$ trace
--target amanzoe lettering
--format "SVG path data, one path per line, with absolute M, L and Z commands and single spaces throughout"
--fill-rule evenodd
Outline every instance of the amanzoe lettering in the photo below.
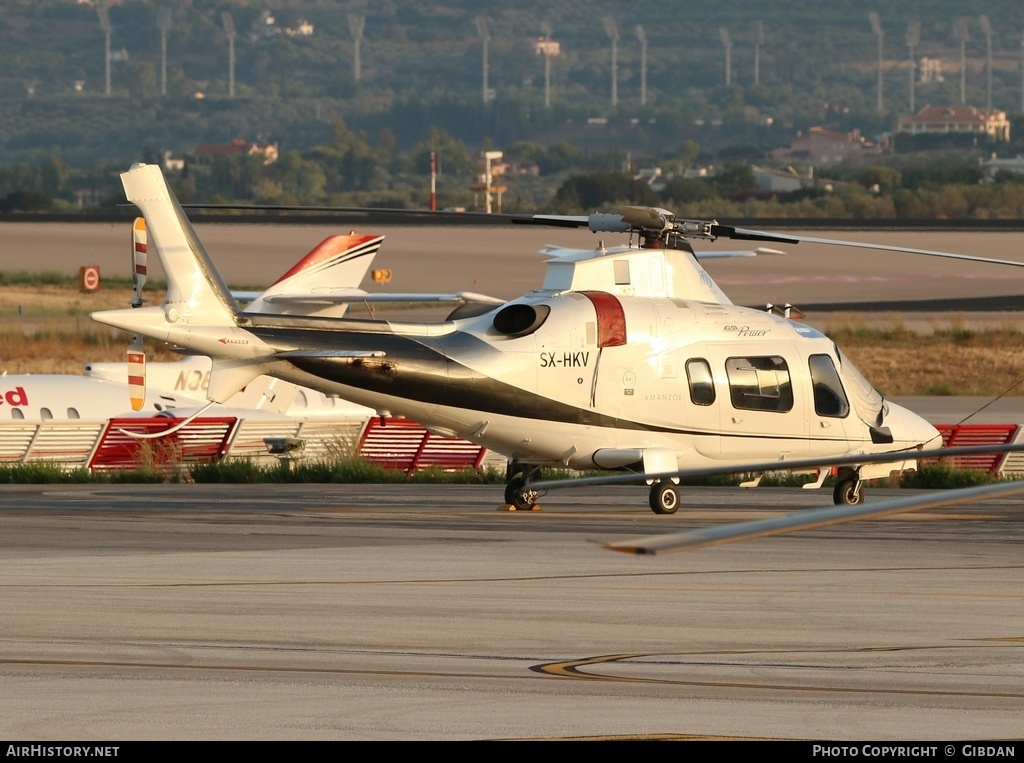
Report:
M 542 352 L 540 355 L 540 368 L 553 368 L 557 367 L 568 368 L 574 368 L 587 367 L 589 360 L 590 352 L 570 352 L 556 353 Z
M 4 392 L 0 392 L 0 404 L 5 402 L 10 405 L 15 406 L 29 406 L 27 394 L 23 386 L 19 386 L 11 390 Z

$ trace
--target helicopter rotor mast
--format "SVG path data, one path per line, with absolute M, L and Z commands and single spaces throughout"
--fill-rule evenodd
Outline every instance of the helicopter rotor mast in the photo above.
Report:
M 546 225 L 561 227 L 587 227 L 591 232 L 634 233 L 640 235 L 643 248 L 690 249 L 684 239 L 699 239 L 714 241 L 720 237 L 741 240 L 752 240 L 796 244 L 800 239 L 781 235 L 741 229 L 720 224 L 714 220 L 677 219 L 673 213 L 661 208 L 633 206 L 624 206 L 622 214 L 608 213 L 596 213 L 574 216 L 550 215 L 510 216 L 511 223 L 519 224 Z

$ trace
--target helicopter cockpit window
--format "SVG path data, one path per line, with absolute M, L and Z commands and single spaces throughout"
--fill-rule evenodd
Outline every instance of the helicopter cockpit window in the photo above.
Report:
M 768 357 L 732 358 L 726 359 L 726 371 L 729 382 L 731 400 L 734 407 L 738 409 L 778 412 L 787 412 L 793 409 L 793 396 L 790 375 L 787 364 L 783 358 L 775 356 Z
M 686 370 L 691 399 L 694 404 L 706 406 L 713 404 L 715 400 L 715 391 L 710 367 L 707 361 L 703 359 L 689 359 L 686 364 Z
M 815 412 L 820 416 L 842 418 L 846 417 L 849 412 L 849 404 L 831 356 L 823 354 L 809 356 L 809 368 L 811 376 Z
M 859 371 L 842 351 L 837 349 L 839 363 L 839 370 L 854 409 L 859 417 L 870 426 L 876 426 L 881 424 L 885 414 L 884 407 L 884 398 Z

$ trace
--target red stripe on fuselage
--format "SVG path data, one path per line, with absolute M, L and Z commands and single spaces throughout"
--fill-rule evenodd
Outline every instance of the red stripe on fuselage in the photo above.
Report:
M 627 344 L 625 318 L 623 308 L 616 296 L 605 292 L 585 291 L 581 293 L 589 299 L 594 306 L 597 315 L 598 341 L 598 347 L 621 346 Z

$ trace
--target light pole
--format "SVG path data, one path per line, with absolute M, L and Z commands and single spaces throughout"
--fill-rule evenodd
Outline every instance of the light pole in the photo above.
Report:
M 642 26 L 638 24 L 635 28 L 636 34 L 641 46 L 641 106 L 645 107 L 647 103 L 647 56 L 648 44 L 645 32 Z
M 725 65 L 725 84 L 727 87 L 731 85 L 731 55 L 732 45 L 728 30 L 724 27 L 719 27 L 719 35 L 726 52 Z
M 235 41 L 236 33 L 231 12 L 226 11 L 221 13 L 222 22 L 229 45 L 229 98 L 234 98 L 235 92 Z
M 167 32 L 169 28 L 171 19 L 171 13 L 170 8 L 163 7 L 158 10 L 158 25 L 161 35 L 161 96 L 166 98 L 167 62 Z
M 992 41 L 993 31 L 989 18 L 985 15 L 979 16 L 979 24 L 983 33 L 986 38 L 987 60 L 987 102 L 986 109 L 992 110 L 992 80 L 993 76 L 992 71 L 993 64 L 992 55 Z
M 914 53 L 916 47 L 920 41 L 920 36 L 921 26 L 920 22 L 914 21 L 908 25 L 906 43 L 909 49 L 910 67 L 909 93 L 910 109 L 911 114 L 915 113 L 915 90 L 916 68 L 916 61 Z
M 884 111 L 883 84 L 883 41 L 884 35 L 877 12 L 870 12 L 869 17 L 873 32 L 877 40 L 878 71 L 877 72 L 877 113 L 881 115 Z
M 99 4 L 97 9 L 100 25 L 105 37 L 105 95 L 109 97 L 111 94 L 111 59 L 110 48 L 112 29 L 109 17 L 108 9 L 105 4 Z
M 755 23 L 754 38 L 754 81 L 755 85 L 760 85 L 760 48 L 764 43 L 764 29 L 762 20 Z
M 605 30 L 612 43 L 611 70 L 611 106 L 616 107 L 618 102 L 617 81 L 617 66 L 618 44 L 619 36 L 616 23 L 613 18 L 609 16 L 604 19 Z
M 553 32 L 551 23 L 545 21 L 541 23 L 541 28 L 544 39 L 544 43 L 543 52 L 545 64 L 545 106 L 550 108 L 551 82 L 551 36 Z
M 359 82 L 361 78 L 361 41 L 363 37 L 365 25 L 365 16 L 354 14 L 349 14 L 348 20 L 350 31 L 353 41 L 353 78 L 354 82 Z
M 489 96 L 488 97 L 489 86 L 488 82 L 489 72 L 489 63 L 488 59 L 489 51 L 489 42 L 490 38 L 486 19 L 482 17 L 477 17 L 475 21 L 479 36 L 482 43 L 482 94 L 483 104 L 486 106 Z
M 961 18 L 955 22 L 954 28 L 956 36 L 960 45 L 960 101 L 962 105 L 966 103 L 966 92 L 965 88 L 966 74 L 966 62 L 965 51 L 966 43 L 969 39 L 969 28 L 967 19 Z

